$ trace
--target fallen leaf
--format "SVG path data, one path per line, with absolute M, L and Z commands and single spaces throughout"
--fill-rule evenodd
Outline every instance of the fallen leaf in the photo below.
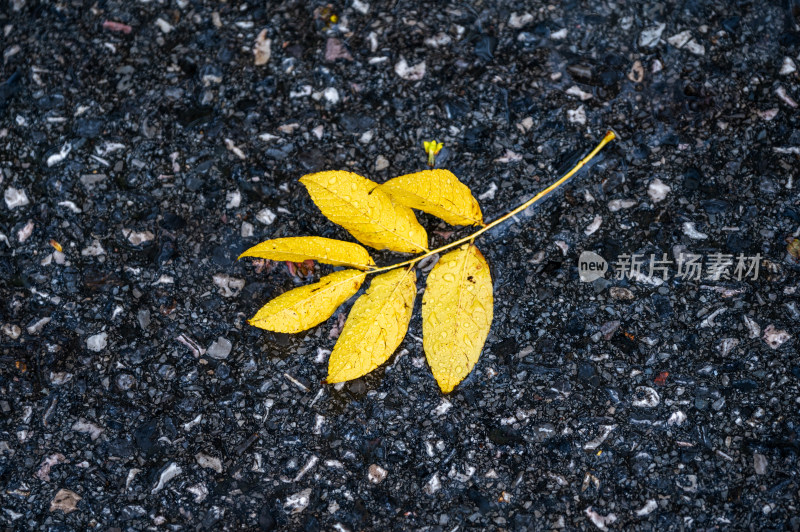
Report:
M 327 383 L 334 383 L 352 380 L 367 374 L 385 362 L 393 354 L 404 338 L 411 318 L 416 291 L 416 273 L 411 269 L 398 268 L 374 278 L 368 290 L 354 304 L 339 338 L 330 356 Z
M 366 249 L 355 243 L 320 237 L 290 237 L 264 241 L 243 252 L 239 257 L 255 257 L 277 261 L 302 262 L 306 260 L 313 260 L 321 263 L 351 267 L 359 269 L 367 269 L 375 264 Z
M 468 244 L 443 256 L 429 274 L 422 307 L 423 343 L 425 354 L 434 376 L 443 393 L 448 393 L 470 373 L 478 359 L 488 334 L 493 316 L 493 289 L 489 267 L 484 257 L 474 245 Z
M 366 273 L 356 270 L 348 269 L 325 276 L 319 282 L 294 289 L 282 294 L 264 305 L 248 323 L 254 326 L 275 332 L 292 333 L 300 332 L 315 326 L 329 318 L 341 304 L 357 292 L 365 278 Z
M 427 251 L 427 232 L 417 221 L 410 208 L 393 203 L 389 195 L 382 191 L 377 183 L 351 172 L 339 171 L 325 171 L 304 176 L 300 180 L 306 187 L 313 201 L 320 209 L 323 215 L 333 222 L 343 227 L 362 243 L 377 249 L 387 249 L 403 252 L 418 252 Z
M 483 220 L 480 206 L 468 187 L 458 180 L 456 176 L 450 171 L 441 169 L 433 169 L 405 175 L 394 178 L 381 185 L 381 189 L 389 194 L 396 203 L 434 215 L 452 225 L 483 225 Z

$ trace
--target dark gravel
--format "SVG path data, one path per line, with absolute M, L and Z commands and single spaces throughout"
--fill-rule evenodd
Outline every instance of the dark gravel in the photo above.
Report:
M 745 529 L 798 530 L 800 434 L 798 259 L 786 250 L 800 227 L 799 2 L 584 2 L 370 3 L 236 2 L 8 1 L 0 2 L 0 190 L 0 524 L 12 530 L 264 529 L 333 530 Z M 324 220 L 297 181 L 303 174 L 324 169 L 350 169 L 379 180 L 425 168 L 424 139 L 445 142 L 438 165 L 451 169 L 478 194 L 490 221 L 534 194 L 612 127 L 622 137 L 553 200 L 486 235 L 478 244 L 494 270 L 495 320 L 480 362 L 468 380 L 443 398 L 425 364 L 418 311 L 399 353 L 383 368 L 338 390 L 321 383 L 337 317 L 302 335 L 269 334 L 244 323 L 267 299 L 305 281 L 280 265 L 234 261 L 239 252 L 265 238 L 313 234 L 346 239 L 346 233 Z M 580 282 L 577 256 L 589 249 L 612 261 L 626 253 L 674 257 L 683 249 L 699 254 L 761 255 L 759 279 L 700 280 L 678 279 L 674 267 L 662 284 L 644 278 Z M 268 63 L 255 66 L 252 47 L 262 29 L 271 43 Z M 421 215 L 436 246 L 451 228 Z M 399 259 L 389 253 L 374 254 L 381 264 Z

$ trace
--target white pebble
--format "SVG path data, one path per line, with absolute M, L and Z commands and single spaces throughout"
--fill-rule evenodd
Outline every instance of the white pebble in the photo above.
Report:
M 594 511 L 591 506 L 585 509 L 585 513 L 590 520 L 598 529 L 602 530 L 606 530 L 609 528 L 606 526 L 613 523 L 618 519 L 614 513 L 609 513 L 608 515 L 604 516 Z
M 149 231 L 144 231 L 138 232 L 127 229 L 123 229 L 123 233 L 125 233 L 128 239 L 132 245 L 139 245 L 146 242 L 152 241 L 156 237 L 153 233 Z
M 779 112 L 779 108 L 774 108 L 762 111 L 756 112 L 760 118 L 765 121 L 771 121 L 776 117 Z
M 682 227 L 685 235 L 691 237 L 689 238 L 700 240 L 709 238 L 708 235 L 697 230 L 694 222 L 685 222 Z
M 245 285 L 245 281 L 242 279 L 232 277 L 225 274 L 215 274 L 213 277 L 213 282 L 218 287 L 220 292 L 223 297 L 232 297 L 238 294 Z
M 374 136 L 374 130 L 370 129 L 365 132 L 360 136 L 359 141 L 360 143 L 365 144 L 369 144 L 372 140 Z
M 237 188 L 236 190 L 227 192 L 226 195 L 226 209 L 231 209 L 238 208 L 241 203 L 241 193 Z
M 441 403 L 434 409 L 432 411 L 432 415 L 440 416 L 446 414 L 450 409 L 453 406 L 451 402 L 446 399 L 442 399 Z
M 664 23 L 660 23 L 646 28 L 640 33 L 638 43 L 640 47 L 651 48 L 657 45 L 663 32 L 666 27 Z
M 241 229 L 241 235 L 243 238 L 247 238 L 253 236 L 254 232 L 254 226 L 248 222 L 242 222 Z
M 21 329 L 18 325 L 6 323 L 2 327 L 2 332 L 11 338 L 15 340 L 19 337 L 21 333 Z
M 375 165 L 375 169 L 376 171 L 380 171 L 385 169 L 388 168 L 389 164 L 390 164 L 387 158 L 382 155 L 379 155 L 376 159 Z
M 81 256 L 97 256 L 105 254 L 105 251 L 101 243 L 97 240 L 93 240 L 93 242 L 81 251 Z
M 505 154 L 499 158 L 495 159 L 494 162 L 502 163 L 506 163 L 515 162 L 522 160 L 522 155 L 516 153 L 509 149 L 506 149 Z
M 48 157 L 46 162 L 48 167 L 51 167 L 59 163 L 65 159 L 71 150 L 71 143 L 65 143 L 59 152 Z
M 366 15 L 369 11 L 370 6 L 369 3 L 358 0 L 352 0 L 352 7 L 361 14 Z
M 551 40 L 561 40 L 565 39 L 568 35 L 568 30 L 565 28 L 564 28 L 552 33 L 550 36 Z
M 320 125 L 312 129 L 312 134 L 319 140 L 321 140 L 323 136 L 324 132 L 324 126 Z
M 219 458 L 211 456 L 201 452 L 194 455 L 197 462 L 201 467 L 211 469 L 221 474 L 223 470 L 221 462 Z
M 303 85 L 299 90 L 295 91 L 290 91 L 289 97 L 293 99 L 307 96 L 311 95 L 312 91 L 312 85 Z
M 648 515 L 658 508 L 658 506 L 655 500 L 651 499 L 646 502 L 646 504 L 641 508 L 635 511 L 635 515 L 638 517 L 642 517 Z
M 260 210 L 256 215 L 256 219 L 260 222 L 266 225 L 270 225 L 276 219 L 276 215 L 273 211 L 268 208 Z
M 32 335 L 35 335 L 41 332 L 45 325 L 46 325 L 51 321 L 51 317 L 45 317 L 38 320 L 33 324 L 26 328 L 27 332 Z
M 483 200 L 490 200 L 494 199 L 496 192 L 498 188 L 496 184 L 492 181 L 489 188 L 484 193 L 480 194 L 478 199 Z
M 285 509 L 290 511 L 293 515 L 301 512 L 307 508 L 310 502 L 310 498 L 312 489 L 308 488 L 288 497 L 283 505 Z
M 448 34 L 443 32 L 440 32 L 435 35 L 424 40 L 425 44 L 430 47 L 435 48 L 449 44 L 453 40 Z
M 226 138 L 224 141 L 227 149 L 236 155 L 239 159 L 243 160 L 247 159 L 245 153 L 238 147 L 234 143 L 231 139 Z
M 413 81 L 421 80 L 425 76 L 426 70 L 426 63 L 423 61 L 413 66 L 409 66 L 405 58 L 401 58 L 394 68 L 395 73 L 404 80 Z
M 30 237 L 32 233 L 35 226 L 34 222 L 31 220 L 29 220 L 24 227 L 19 230 L 17 234 L 19 243 L 22 243 Z
M 221 336 L 209 346 L 206 353 L 209 356 L 216 359 L 226 359 L 229 355 L 232 349 L 232 343 L 225 338 Z
M 611 212 L 616 212 L 623 209 L 627 209 L 632 207 L 636 205 L 636 201 L 631 199 L 615 199 L 608 202 L 608 207 Z
M 62 201 L 58 203 L 59 204 L 57 205 L 66 207 L 72 211 L 72 212 L 77 214 L 82 212 L 82 210 L 81 209 L 77 207 L 75 203 L 71 201 Z
M 515 29 L 520 29 L 534 20 L 533 14 L 527 13 L 523 13 L 522 15 L 518 15 L 515 13 L 511 13 L 510 17 L 508 22 L 509 26 Z
M 207 488 L 204 483 L 198 483 L 198 484 L 188 487 L 187 490 L 194 495 L 194 502 L 199 503 L 206 499 L 209 492 Z
M 87 422 L 82 418 L 77 421 L 73 423 L 71 429 L 76 432 L 88 434 L 93 441 L 97 439 L 104 430 L 103 428 L 99 427 L 93 423 Z
M 602 216 L 596 214 L 592 222 L 584 231 L 585 235 L 589 236 L 593 234 L 601 227 L 603 220 Z
M 271 40 L 266 38 L 267 30 L 263 29 L 258 35 L 252 50 L 254 55 L 254 64 L 257 66 L 262 66 L 268 63 L 271 56 Z
M 692 39 L 691 31 L 687 30 L 674 35 L 666 40 L 668 43 L 678 48 L 682 48 L 686 44 Z
M 773 349 L 777 349 L 785 342 L 791 338 L 790 334 L 784 330 L 776 329 L 772 323 L 764 329 L 763 340 Z
M 794 73 L 796 70 L 796 66 L 793 60 L 789 57 L 784 57 L 781 68 L 779 74 L 782 75 L 788 75 Z
M 581 125 L 586 125 L 586 115 L 584 106 L 580 105 L 577 109 L 573 110 L 567 110 L 568 119 L 571 123 L 575 123 Z
M 685 45 L 685 49 L 694 55 L 703 56 L 705 52 L 704 46 L 696 41 L 697 40 L 692 39 Z
M 632 401 L 632 405 L 635 407 L 652 408 L 657 406 L 660 402 L 660 398 L 656 390 L 650 387 L 638 386 L 635 391 L 637 398 Z
M 797 108 L 798 106 L 797 102 L 788 94 L 783 86 L 779 86 L 775 91 L 777 96 L 787 105 L 793 108 Z
M 87 340 L 87 348 L 92 351 L 97 352 L 101 351 L 106 348 L 108 335 L 105 331 L 91 336 Z
M 428 495 L 432 495 L 441 489 L 441 482 L 437 472 L 430 478 L 423 488 L 424 493 Z
M 761 329 L 758 323 L 747 315 L 743 315 L 743 320 L 748 330 L 748 338 L 752 339 L 759 337 L 761 333 Z
M 607 439 L 611 432 L 617 428 L 618 424 L 614 424 L 610 425 L 600 425 L 600 432 L 597 437 L 583 445 L 583 450 L 592 450 L 596 449 Z
M 323 91 L 322 96 L 327 102 L 331 104 L 335 104 L 339 102 L 340 98 L 339 94 L 337 89 L 333 87 L 328 87 Z
M 569 95 L 576 96 L 581 100 L 584 101 L 592 98 L 592 94 L 584 91 L 576 85 L 575 84 L 564 92 Z
M 385 469 L 373 463 L 369 468 L 368 475 L 368 479 L 371 483 L 376 484 L 380 484 L 386 477 L 388 473 Z
M 671 426 L 675 425 L 680 426 L 687 418 L 686 414 L 679 410 L 672 413 L 667 421 L 667 426 Z
M 8 208 L 11 209 L 24 206 L 30 203 L 25 191 L 21 189 L 17 189 L 10 187 L 5 190 L 4 194 L 4 198 Z
M 658 178 L 656 178 L 649 184 L 648 189 L 648 194 L 652 201 L 656 203 L 663 201 L 671 190 L 671 187 L 665 184 Z
M 156 19 L 156 24 L 162 32 L 166 34 L 170 32 L 173 28 L 173 26 L 165 20 L 161 18 Z
M 168 482 L 182 473 L 182 468 L 173 462 L 172 461 L 161 473 L 157 485 L 151 490 L 151 494 L 154 494 L 160 491 Z

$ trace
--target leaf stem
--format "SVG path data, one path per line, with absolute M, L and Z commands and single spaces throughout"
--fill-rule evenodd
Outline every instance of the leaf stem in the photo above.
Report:
M 412 265 L 429 256 L 474 240 L 479 236 L 539 201 L 558 188 L 573 176 L 586 164 L 598 154 L 607 144 L 615 139 L 617 135 L 610 129 L 595 148 L 562 177 L 524 203 L 470 235 L 427 252 L 412 259 L 395 264 L 366 271 L 369 274 L 382 272 L 408 265 Z

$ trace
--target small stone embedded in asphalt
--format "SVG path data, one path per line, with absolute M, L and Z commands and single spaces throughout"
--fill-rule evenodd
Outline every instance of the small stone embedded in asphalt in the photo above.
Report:
M 226 359 L 229 355 L 232 349 L 232 343 L 227 339 L 223 337 L 219 337 L 210 345 L 206 351 L 206 354 L 211 357 L 217 359 Z
M 652 48 L 657 45 L 666 26 L 664 23 L 657 23 L 646 28 L 640 33 L 638 41 L 639 46 L 643 48 Z
M 78 509 L 77 506 L 82 499 L 78 494 L 71 490 L 62 488 L 54 496 L 50 503 L 50 512 L 54 512 L 61 509 L 66 515 Z
M 211 469 L 218 473 L 222 474 L 223 468 L 220 459 L 201 452 L 194 455 L 197 462 L 201 467 Z
M 158 481 L 151 491 L 152 495 L 163 489 L 171 480 L 182 474 L 182 468 L 173 462 L 162 469 L 158 476 Z
M 149 328 L 151 321 L 151 312 L 147 309 L 142 309 L 137 312 L 137 320 L 139 325 L 142 330 L 146 330 Z
M 287 497 L 284 503 L 284 509 L 285 509 L 293 514 L 301 513 L 309 506 L 312 488 L 308 488 Z
M 108 333 L 103 332 L 90 336 L 86 341 L 86 345 L 89 350 L 96 352 L 102 351 L 107 345 Z
M 784 343 L 792 337 L 786 330 L 777 329 L 772 323 L 764 329 L 763 338 L 766 343 L 773 349 L 777 349 Z
M 132 245 L 137 246 L 154 240 L 155 236 L 151 231 L 143 231 L 123 230 L 126 237 Z
M 14 209 L 28 205 L 30 202 L 26 193 L 25 190 L 8 187 L 4 193 L 4 198 L 6 205 L 9 209 Z
M 263 29 L 258 35 L 253 46 L 254 62 L 255 66 L 262 66 L 267 64 L 271 57 L 271 40 L 267 38 L 267 30 Z
M 380 484 L 387 476 L 388 472 L 383 468 L 375 464 L 371 464 L 369 468 L 368 474 L 368 478 L 371 483 L 376 484 Z
M 426 73 L 426 64 L 424 60 L 412 66 L 411 67 L 405 58 L 401 57 L 399 61 L 395 64 L 394 71 L 402 79 L 410 81 L 418 81 L 424 78 Z
M 212 276 L 214 284 L 218 287 L 220 293 L 223 297 L 230 298 L 236 296 L 245 286 L 245 280 L 232 277 L 221 273 Z
M 129 390 L 133 387 L 135 383 L 135 379 L 132 375 L 127 373 L 124 373 L 117 376 L 116 381 L 116 385 L 120 390 L 125 391 Z
M 276 215 L 270 208 L 265 208 L 261 210 L 256 214 L 256 219 L 263 224 L 268 225 L 272 224 L 276 220 Z
M 631 404 L 635 407 L 648 408 L 655 408 L 660 402 L 660 398 L 656 390 L 650 387 L 642 386 L 636 388 L 634 398 Z

